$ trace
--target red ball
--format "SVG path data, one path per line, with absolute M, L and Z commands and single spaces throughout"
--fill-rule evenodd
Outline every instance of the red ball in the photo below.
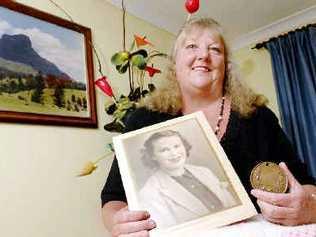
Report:
M 185 5 L 185 7 L 190 14 L 191 14 L 195 12 L 199 9 L 199 0 L 186 0 Z

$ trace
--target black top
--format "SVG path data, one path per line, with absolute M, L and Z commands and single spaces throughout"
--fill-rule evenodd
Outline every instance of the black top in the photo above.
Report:
M 219 210 L 223 210 L 224 206 L 220 199 L 218 198 L 216 194 L 211 191 L 211 190 L 192 174 L 189 170 L 185 169 L 184 174 L 180 176 L 170 176 L 170 177 L 183 187 L 187 191 L 194 196 L 203 203 L 203 204 L 209 211 L 209 213 L 213 213 L 219 211 Z
M 310 183 L 311 184 L 315 182 L 312 177 L 308 176 L 305 165 L 299 161 L 289 141 L 278 123 L 278 119 L 268 107 L 259 107 L 250 118 L 242 118 L 237 112 L 231 111 L 229 120 L 225 134 L 220 142 L 226 154 L 233 166 L 247 192 L 250 193 L 251 187 L 249 178 L 252 168 L 261 161 L 272 161 L 278 163 L 282 161 L 286 162 L 290 170 L 294 175 L 298 181 L 304 184 Z M 129 114 L 125 120 L 126 126 L 126 132 L 138 129 L 177 117 L 168 114 L 150 111 L 144 108 L 140 108 Z M 127 202 L 116 158 L 114 160 L 108 177 L 101 194 L 102 206 L 107 202 L 114 200 Z M 250 195 L 253 202 L 258 209 L 254 196 Z

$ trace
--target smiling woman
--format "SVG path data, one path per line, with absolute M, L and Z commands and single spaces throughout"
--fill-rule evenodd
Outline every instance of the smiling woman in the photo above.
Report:
M 190 36 L 182 38 L 180 35 L 179 44 L 179 48 L 176 49 L 175 68 L 176 73 L 181 80 L 180 87 L 188 87 L 185 89 L 191 91 L 203 89 L 209 90 L 211 86 L 218 88 L 219 93 L 222 91 L 225 68 L 225 50 L 222 39 L 218 33 L 204 29 L 192 29 L 186 33 Z M 213 96 L 217 96 L 217 94 L 212 94 Z M 216 81 L 216 84 L 212 83 Z
M 281 128 L 276 117 L 270 109 L 266 107 L 267 101 L 264 96 L 255 93 L 241 81 L 233 66 L 230 53 L 224 39 L 220 25 L 212 19 L 206 18 L 197 18 L 186 22 L 176 39 L 167 77 L 170 83 L 156 91 L 149 97 L 145 98 L 139 109 L 130 114 L 126 121 L 126 131 L 131 131 L 180 116 L 202 111 L 206 117 L 208 124 L 212 127 L 226 154 L 248 193 L 252 195 L 252 201 L 262 213 L 266 219 L 272 222 L 289 225 L 296 225 L 304 223 L 315 223 L 316 215 L 316 201 L 311 198 L 316 191 L 315 185 L 301 185 L 314 183 L 313 178 L 307 175 L 306 168 L 299 160 L 290 143 Z M 123 185 L 117 185 L 114 189 L 113 184 L 121 184 L 117 162 L 114 162 L 102 194 L 104 220 L 108 227 L 116 233 L 122 234 L 131 233 L 136 234 L 141 233 L 148 234 L 148 231 L 154 228 L 153 222 L 162 223 L 168 218 L 170 222 L 182 222 L 184 218 L 191 219 L 190 212 L 194 213 L 199 216 L 203 215 L 203 210 L 210 210 L 205 201 L 200 201 L 200 205 L 193 201 L 197 197 L 208 197 L 207 204 L 215 203 L 207 184 L 201 185 L 197 195 L 191 188 L 203 182 L 197 175 L 213 176 L 207 170 L 189 166 L 185 164 L 178 169 L 183 174 L 180 179 L 165 172 L 166 167 L 157 170 L 143 188 L 152 191 L 142 191 L 141 195 L 150 199 L 143 211 L 136 213 L 128 210 Z M 280 166 L 290 180 L 289 193 L 280 195 L 252 189 L 248 178 L 252 169 L 259 161 L 286 162 L 290 169 L 284 164 Z M 179 208 L 180 217 L 175 216 L 173 212 L 181 201 L 180 206 L 187 210 L 183 211 Z M 163 149 L 172 149 L 168 146 L 179 139 L 174 138 L 168 141 L 169 145 L 161 145 Z M 178 164 L 178 158 L 173 158 L 164 163 Z M 192 203 L 182 199 L 191 195 Z M 183 192 L 178 191 L 168 196 L 165 189 L 171 193 L 175 190 L 182 190 Z M 157 152 L 152 155 L 157 161 L 163 158 L 157 158 Z M 165 183 L 169 181 L 171 189 L 166 188 Z M 188 176 L 193 183 L 185 182 Z M 192 129 L 190 135 L 196 134 L 196 130 Z M 152 214 L 152 221 L 146 211 Z M 212 190 L 213 194 L 218 197 L 218 193 Z M 128 220 L 122 217 L 130 216 Z M 127 228 L 135 225 L 134 229 Z M 177 202 L 177 198 L 183 200 Z

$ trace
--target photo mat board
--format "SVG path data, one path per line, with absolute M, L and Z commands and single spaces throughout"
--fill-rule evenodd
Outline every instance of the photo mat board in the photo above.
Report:
M 29 123 L 87 127 L 97 127 L 97 121 L 94 82 L 94 71 L 92 55 L 92 48 L 91 29 L 77 24 L 13 1 L 0 1 L 0 121 Z
M 152 219 L 156 221 L 158 227 L 151 231 L 151 236 L 194 236 L 197 230 L 213 228 L 233 223 L 253 216 L 257 214 L 256 210 L 210 126 L 202 112 L 197 112 L 114 137 L 113 142 L 128 203 L 129 210 L 148 210 Z

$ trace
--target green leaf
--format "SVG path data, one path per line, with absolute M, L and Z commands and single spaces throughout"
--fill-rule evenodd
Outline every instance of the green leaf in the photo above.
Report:
M 138 54 L 134 55 L 131 58 L 131 63 L 132 65 L 137 67 L 141 70 L 144 70 L 146 67 L 146 63 L 145 59 L 142 55 Z
M 117 108 L 113 115 L 117 120 L 118 121 L 122 120 L 124 117 L 127 111 L 134 106 L 134 103 L 132 102 L 127 98 L 121 98 L 117 104 Z
M 126 51 L 122 51 L 117 53 L 116 53 L 111 57 L 111 61 L 115 66 L 124 64 L 127 60 L 128 62 L 129 57 L 129 53 Z
M 124 126 L 120 123 L 117 121 L 116 120 L 112 121 L 112 122 L 105 125 L 104 128 L 106 131 L 113 132 L 117 132 L 122 133 L 124 130 Z

